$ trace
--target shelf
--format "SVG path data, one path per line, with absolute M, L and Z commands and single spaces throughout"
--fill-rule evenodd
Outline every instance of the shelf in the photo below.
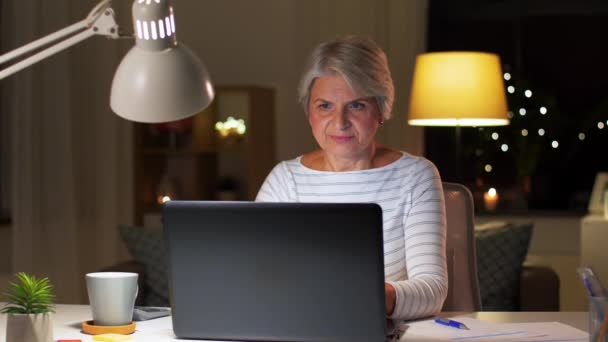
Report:
M 176 122 L 163 124 L 134 124 L 134 181 L 135 185 L 134 198 L 135 218 L 136 224 L 143 224 L 145 213 L 161 210 L 157 198 L 160 194 L 160 189 L 172 189 L 177 200 L 224 200 L 227 193 L 237 200 L 252 200 L 267 175 L 275 165 L 274 150 L 274 108 L 275 98 L 273 89 L 251 86 L 238 86 L 234 87 L 216 87 L 216 96 L 211 105 L 202 112 L 190 118 Z M 221 139 L 215 130 L 215 123 L 220 120 L 224 122 L 229 115 L 246 120 L 247 129 L 244 137 Z

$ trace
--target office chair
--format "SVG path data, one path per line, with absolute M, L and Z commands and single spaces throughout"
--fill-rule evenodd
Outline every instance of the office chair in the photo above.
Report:
M 441 311 L 455 312 L 460 311 L 468 312 L 481 310 L 481 301 L 479 289 L 475 248 L 474 221 L 474 210 L 472 194 L 466 187 L 460 184 L 443 182 L 443 188 L 445 200 L 447 229 L 446 244 L 446 252 L 448 272 L 448 294 Z

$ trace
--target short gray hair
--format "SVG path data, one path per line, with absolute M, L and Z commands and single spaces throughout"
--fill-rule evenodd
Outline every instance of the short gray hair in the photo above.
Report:
M 298 99 L 307 116 L 312 84 L 316 78 L 336 73 L 343 77 L 351 88 L 362 96 L 375 98 L 384 121 L 390 119 L 394 98 L 394 87 L 386 56 L 383 50 L 371 39 L 353 36 L 344 36 L 318 45 L 312 52 L 298 88 Z

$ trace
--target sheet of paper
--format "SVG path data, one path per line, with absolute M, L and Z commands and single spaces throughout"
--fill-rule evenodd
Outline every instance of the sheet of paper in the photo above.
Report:
M 522 339 L 516 339 L 512 341 L 522 341 L 539 342 L 543 341 L 550 342 L 548 341 L 555 342 L 588 341 L 589 337 L 587 332 L 575 328 L 568 325 L 557 322 L 536 322 L 532 323 L 515 323 L 501 324 L 516 330 L 519 329 L 526 330 L 530 332 L 535 332 L 541 336 L 535 338 L 531 337 Z
M 550 341 L 556 342 L 577 341 L 585 341 L 589 338 L 587 333 L 564 324 L 555 322 L 531 323 L 493 323 L 467 317 L 450 317 L 452 319 L 465 324 L 470 330 L 459 329 L 438 324 L 432 320 L 428 320 L 406 323 L 400 327 L 405 330 L 400 341 L 476 341 L 516 341 L 520 342 L 527 341 L 533 342 Z

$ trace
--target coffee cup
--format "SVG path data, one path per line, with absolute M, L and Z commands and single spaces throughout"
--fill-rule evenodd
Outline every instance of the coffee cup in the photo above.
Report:
M 116 272 L 97 272 L 86 274 L 86 282 L 89 301 L 91 307 L 94 324 L 102 326 L 116 326 L 127 325 L 132 322 L 133 311 L 136 297 L 138 292 L 138 273 Z

